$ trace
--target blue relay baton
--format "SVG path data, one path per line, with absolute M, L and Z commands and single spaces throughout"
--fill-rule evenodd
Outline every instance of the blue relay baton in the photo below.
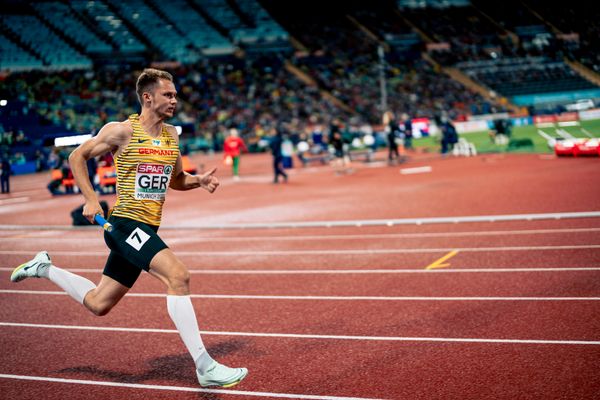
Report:
M 94 218 L 94 219 L 98 225 L 102 226 L 103 229 L 110 233 L 113 229 L 113 225 L 106 221 L 102 215 L 100 214 L 96 214 Z

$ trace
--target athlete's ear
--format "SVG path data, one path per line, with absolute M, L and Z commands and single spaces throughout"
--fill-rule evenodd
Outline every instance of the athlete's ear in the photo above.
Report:
M 143 92 L 142 97 L 144 104 L 151 101 L 152 97 L 150 92 Z

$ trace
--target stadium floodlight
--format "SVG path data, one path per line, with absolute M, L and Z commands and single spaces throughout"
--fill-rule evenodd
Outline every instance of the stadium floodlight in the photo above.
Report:
M 0 106 L 4 107 L 5 106 L 7 105 L 8 101 L 5 99 L 1 99 L 0 102 Z
M 92 136 L 91 134 L 87 134 L 85 135 L 81 135 L 62 137 L 55 138 L 54 145 L 56 147 L 74 146 L 82 143 L 91 138 Z

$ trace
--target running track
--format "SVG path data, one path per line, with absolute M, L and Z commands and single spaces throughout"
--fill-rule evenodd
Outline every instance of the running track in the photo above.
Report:
M 336 176 L 326 167 L 293 170 L 289 185 L 270 185 L 269 160 L 265 155 L 245 156 L 241 163 L 242 183 L 233 183 L 227 170 L 217 172 L 223 184 L 215 194 L 171 192 L 165 209 L 161 234 L 192 272 L 193 300 L 209 352 L 226 364 L 247 366 L 251 373 L 242 384 L 227 390 L 200 390 L 195 379 L 193 365 L 166 312 L 163 288 L 148 275 L 143 275 L 129 295 L 105 318 L 92 317 L 48 281 L 30 280 L 15 285 L 8 281 L 11 269 L 43 248 L 49 251 L 55 264 L 98 281 L 107 251 L 99 228 L 69 229 L 69 211 L 82 203 L 79 196 L 51 198 L 43 189 L 49 176 L 42 174 L 13 178 L 13 194 L 0 197 L 0 339 L 0 399 L 257 399 L 286 398 L 309 399 L 595 399 L 600 391 L 600 237 L 598 163 L 596 159 L 558 159 L 545 155 L 482 156 L 463 160 L 422 154 L 397 167 L 357 163 L 352 175 Z M 199 156 L 193 160 L 207 168 L 220 162 L 219 157 Z M 410 174 L 422 166 L 432 167 L 430 172 Z

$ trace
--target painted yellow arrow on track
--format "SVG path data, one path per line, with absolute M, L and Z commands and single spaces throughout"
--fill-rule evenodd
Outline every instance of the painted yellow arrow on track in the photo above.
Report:
M 458 250 L 453 250 L 444 256 L 430 264 L 424 269 L 431 270 L 429 269 L 443 268 L 448 266 L 451 264 L 443 264 L 444 262 L 457 254 L 458 254 Z

